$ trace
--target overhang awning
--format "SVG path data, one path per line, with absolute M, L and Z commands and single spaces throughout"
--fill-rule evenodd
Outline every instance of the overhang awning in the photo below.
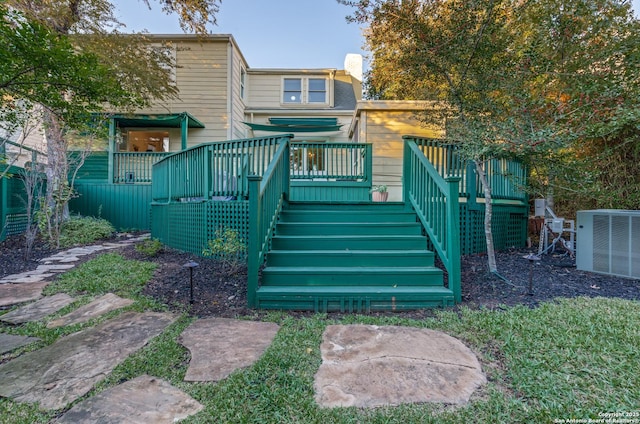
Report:
M 187 112 L 181 112 L 183 113 L 169 114 L 159 114 L 141 115 L 137 114 L 125 115 L 113 115 L 112 117 L 120 127 L 140 128 L 145 127 L 150 128 L 162 127 L 169 128 L 181 128 L 183 120 L 187 118 L 188 128 L 205 128 L 204 124 Z
M 343 125 L 337 124 L 337 118 L 269 118 L 270 124 L 259 124 L 247 122 L 242 122 L 253 130 L 284 133 L 309 133 L 326 132 L 339 131 Z

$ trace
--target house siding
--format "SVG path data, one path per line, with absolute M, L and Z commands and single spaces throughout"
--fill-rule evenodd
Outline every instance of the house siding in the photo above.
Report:
M 234 112 L 229 100 L 230 92 L 229 87 L 230 81 L 239 86 L 239 80 L 229 79 L 229 68 L 239 69 L 239 64 L 243 59 L 236 46 L 229 37 L 215 37 L 205 40 L 195 38 L 189 39 L 179 37 L 173 41 L 176 48 L 176 83 L 179 90 L 179 98 L 156 103 L 151 107 L 136 112 L 142 114 L 180 113 L 187 111 L 206 126 L 202 129 L 189 129 L 188 145 L 191 146 L 206 142 L 227 140 L 235 131 L 230 128 L 230 113 Z M 172 151 L 181 150 L 180 129 L 170 129 L 170 147 Z M 234 60 L 234 66 L 230 67 L 230 60 Z M 240 90 L 234 86 L 233 90 Z
M 404 135 L 416 135 L 426 137 L 441 137 L 445 134 L 443 128 L 427 128 L 416 118 L 416 112 L 426 109 L 427 105 L 415 102 L 358 102 L 358 109 L 355 114 L 357 120 L 353 126 L 351 138 L 373 144 L 373 185 L 384 185 L 388 187 L 390 201 L 402 201 L 402 164 L 404 143 L 402 137 Z

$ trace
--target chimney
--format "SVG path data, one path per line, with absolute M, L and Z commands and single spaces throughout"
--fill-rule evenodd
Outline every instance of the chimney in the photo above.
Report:
M 362 82 L 363 78 L 363 57 L 359 54 L 350 53 L 345 56 L 344 68 L 350 75 L 358 80 L 358 81 Z

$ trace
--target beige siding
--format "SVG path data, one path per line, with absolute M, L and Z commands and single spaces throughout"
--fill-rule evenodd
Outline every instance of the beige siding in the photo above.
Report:
M 402 109 L 402 104 L 398 104 L 393 107 L 384 107 L 385 103 L 378 105 L 371 104 L 371 108 L 359 111 L 359 119 L 355 127 L 356 131 L 352 137 L 373 144 L 373 185 L 388 185 L 389 201 L 402 201 L 402 179 L 403 135 L 416 135 L 428 137 L 437 137 L 442 135 L 442 131 L 435 128 L 425 128 L 415 116 L 416 109 L 410 110 Z
M 248 106 L 252 108 L 280 108 L 281 106 L 280 98 L 281 94 L 281 87 L 282 75 L 272 75 L 250 74 L 250 84 L 248 92 Z
M 241 122 L 245 119 L 244 112 L 246 105 L 246 98 L 248 95 L 248 82 L 249 78 L 246 74 L 248 68 L 239 50 L 235 46 L 231 46 L 231 61 L 232 65 L 230 70 L 231 74 L 230 95 L 230 102 L 232 121 L 232 127 L 229 133 L 229 138 L 233 139 L 248 138 L 248 128 Z M 241 73 L 244 68 L 245 74 L 245 99 L 242 98 L 241 87 Z
M 137 111 L 142 114 L 163 113 L 179 113 L 187 111 L 205 125 L 205 129 L 189 129 L 189 146 L 205 142 L 226 140 L 228 133 L 228 71 L 228 53 L 229 39 L 222 38 L 203 42 L 197 39 L 176 41 L 177 55 L 176 81 L 179 91 L 179 99 L 159 103 L 148 109 Z M 170 130 L 170 143 L 172 150 L 179 150 L 180 144 L 180 130 Z

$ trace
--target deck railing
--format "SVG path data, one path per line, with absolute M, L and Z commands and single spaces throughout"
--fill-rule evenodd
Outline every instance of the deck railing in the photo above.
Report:
M 166 157 L 153 166 L 153 198 L 154 202 L 191 201 L 221 198 L 249 198 L 248 175 L 262 176 L 271 162 L 280 142 L 289 142 L 290 134 L 270 137 L 235 140 L 202 144 Z
M 152 166 L 172 153 L 166 152 L 118 152 L 113 154 L 113 183 L 151 183 L 152 179 Z
M 248 249 L 248 281 L 247 294 L 249 307 L 256 307 L 256 294 L 259 278 L 259 269 L 265 259 L 280 211 L 288 196 L 289 184 L 289 142 L 283 142 L 279 146 L 271 162 L 265 171 L 263 176 L 254 175 L 248 176 L 249 188 L 249 215 L 250 225 Z
M 414 140 L 408 139 L 404 143 L 403 184 L 403 194 L 405 205 L 413 207 L 428 235 L 448 273 L 448 285 L 453 294 L 455 303 L 461 303 L 461 274 L 459 204 L 459 185 L 461 178 L 457 176 L 449 176 L 443 177 L 427 158 Z M 443 166 L 440 171 L 454 168 Z
M 330 180 L 344 180 L 363 181 L 369 179 L 367 161 L 370 157 L 371 144 L 343 143 L 325 143 L 291 142 L 291 180 L 322 178 Z
M 460 196 L 473 200 L 484 197 L 483 187 L 475 171 L 473 163 L 463 157 L 457 144 L 450 143 L 445 140 L 410 136 L 404 136 L 403 139 L 413 141 L 429 160 L 440 175 L 444 177 L 453 176 L 462 178 L 462 183 L 460 189 Z M 492 191 L 492 195 L 494 199 L 516 200 L 526 202 L 527 196 L 525 189 L 527 182 L 527 169 L 521 162 L 510 159 L 492 159 L 486 161 L 485 169 Z
M 291 184 L 290 199 L 298 201 L 369 201 L 372 182 L 372 145 L 368 143 L 326 143 L 292 142 L 290 150 L 290 172 Z

